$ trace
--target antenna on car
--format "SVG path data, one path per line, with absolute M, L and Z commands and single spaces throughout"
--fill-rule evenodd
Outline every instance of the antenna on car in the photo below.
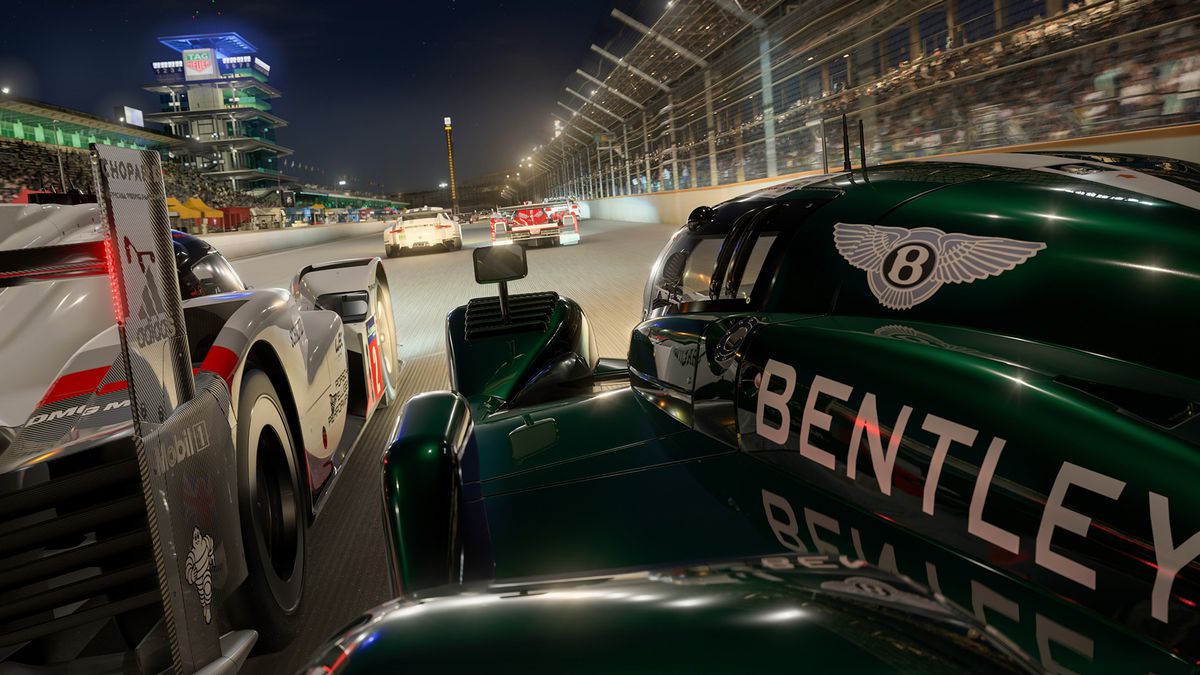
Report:
M 867 165 L 865 151 L 865 143 L 864 124 L 861 118 L 858 121 L 858 131 L 859 151 L 860 167 L 866 179 L 866 171 Z
M 842 133 L 844 161 L 844 171 L 851 172 L 851 156 L 849 146 L 849 136 L 846 116 L 844 112 L 842 115 Z

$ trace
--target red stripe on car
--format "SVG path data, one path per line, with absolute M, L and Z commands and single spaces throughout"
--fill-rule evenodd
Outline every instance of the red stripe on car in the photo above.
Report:
M 109 369 L 109 365 L 101 367 L 70 373 L 59 377 L 46 392 L 37 406 L 40 407 L 80 395 L 94 392 Z
M 232 391 L 232 378 L 239 361 L 237 354 L 226 348 L 215 345 L 209 349 L 200 367 L 201 370 L 211 372 L 221 377 Z
M 118 381 L 111 382 L 101 387 L 98 393 L 102 395 L 118 391 L 128 390 L 128 382 L 125 380 L 120 380 Z

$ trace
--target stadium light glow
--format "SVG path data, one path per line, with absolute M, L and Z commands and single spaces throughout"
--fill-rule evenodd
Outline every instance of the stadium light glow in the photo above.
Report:
M 10 93 L 10 88 L 7 86 L 3 86 L 5 87 L 0 88 L 0 93 L 6 95 Z
M 346 185 L 346 181 L 344 180 L 339 180 L 338 183 L 339 186 L 343 186 Z
M 447 187 L 448 187 L 448 183 L 444 182 L 442 182 L 438 184 L 439 189 L 440 188 L 443 189 Z

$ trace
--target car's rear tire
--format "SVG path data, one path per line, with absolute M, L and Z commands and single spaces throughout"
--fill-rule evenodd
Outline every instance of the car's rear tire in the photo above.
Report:
M 239 460 L 238 475 L 239 505 L 248 577 L 229 601 L 229 615 L 236 627 L 255 629 L 259 635 L 255 648 L 259 654 L 277 651 L 291 644 L 300 627 L 306 554 L 307 500 L 301 481 L 302 474 L 284 408 L 268 376 L 262 371 L 248 366 L 243 374 L 238 405 L 237 447 Z
M 393 258 L 399 256 L 399 251 L 397 247 L 388 244 L 385 248 L 385 253 L 388 258 Z

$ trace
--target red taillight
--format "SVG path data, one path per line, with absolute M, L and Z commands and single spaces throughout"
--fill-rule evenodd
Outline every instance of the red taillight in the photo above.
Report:
M 110 238 L 106 236 L 104 240 L 104 252 L 109 282 L 112 301 L 116 317 L 116 322 L 122 325 L 126 322 L 123 307 L 123 296 L 121 280 L 118 275 Z
M 447 224 L 437 224 L 439 225 L 435 225 L 435 229 L 450 229 L 454 226 Z
M 404 228 L 402 227 L 398 227 L 390 230 L 388 231 L 391 233 L 399 234 L 404 232 Z

